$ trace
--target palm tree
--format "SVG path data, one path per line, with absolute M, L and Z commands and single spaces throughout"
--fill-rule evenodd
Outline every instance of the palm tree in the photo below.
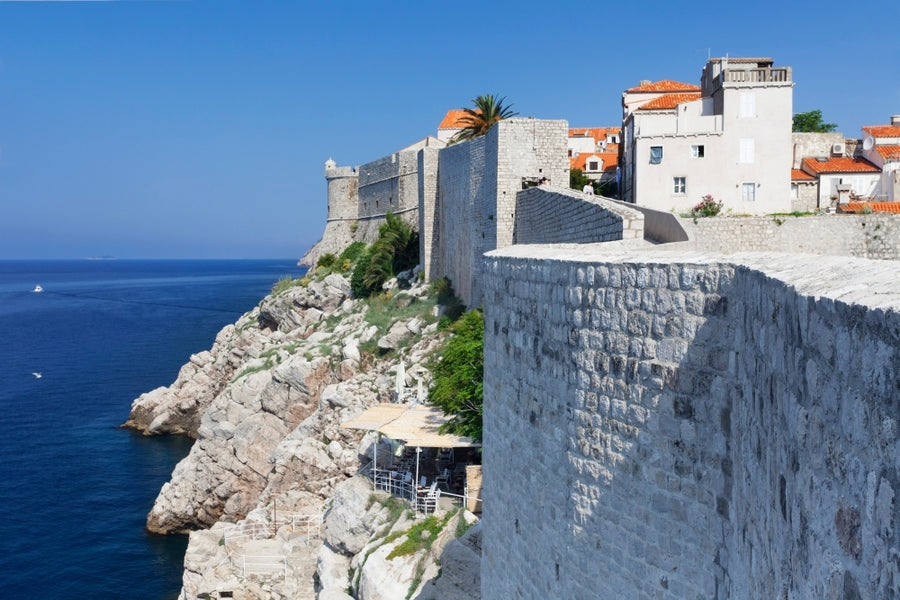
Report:
M 465 127 L 452 138 L 453 143 L 484 135 L 498 121 L 517 115 L 518 113 L 511 110 L 512 104 L 504 106 L 505 97 L 498 98 L 491 94 L 479 96 L 472 100 L 475 107 L 463 109 L 466 114 L 459 122 Z

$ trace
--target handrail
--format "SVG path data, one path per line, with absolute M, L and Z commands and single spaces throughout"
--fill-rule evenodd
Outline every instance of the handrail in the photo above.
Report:
M 247 521 L 224 528 L 223 535 L 225 547 L 231 542 L 243 539 L 269 539 L 274 537 L 280 527 L 290 524 L 295 530 L 299 527 L 306 527 L 307 541 L 312 537 L 319 537 L 323 518 L 321 514 L 288 513 L 279 515 L 279 519 L 274 522 Z

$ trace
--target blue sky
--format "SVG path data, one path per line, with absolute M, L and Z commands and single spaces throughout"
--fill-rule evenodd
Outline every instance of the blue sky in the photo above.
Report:
M 357 165 L 380 157 L 431 134 L 447 109 L 466 106 L 482 92 L 504 95 L 521 115 L 568 120 L 572 127 L 620 124 L 621 91 L 645 79 L 670 79 L 698 83 L 706 56 L 769 56 L 794 69 L 794 112 L 818 109 L 848 137 L 858 137 L 861 125 L 885 124 L 900 111 L 900 44 L 896 35 L 900 3 L 889 2 L 852 9 L 847 3 L 818 2 L 814 11 L 768 0 L 754 3 L 592 2 L 561 4 L 525 1 L 476 3 L 206 0 L 104 2 L 0 0 L 0 258 L 76 258 L 99 255 L 135 258 L 248 258 L 299 257 L 323 232 L 326 210 L 323 164 L 331 156 L 341 165 Z

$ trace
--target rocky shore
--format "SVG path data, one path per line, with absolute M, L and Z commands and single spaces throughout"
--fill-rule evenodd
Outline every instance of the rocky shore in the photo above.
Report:
M 171 386 L 150 391 L 134 401 L 127 426 L 149 435 L 178 434 L 196 438 L 189 455 L 176 466 L 170 481 L 163 486 L 147 519 L 148 531 L 165 534 L 190 533 L 181 597 L 264 598 L 382 599 L 395 598 L 478 598 L 479 529 L 472 514 L 447 506 L 430 521 L 440 532 L 412 553 L 391 553 L 424 518 L 383 493 L 373 493 L 370 481 L 356 473 L 371 460 L 377 436 L 339 427 L 377 402 L 414 400 L 431 383 L 427 363 L 443 339 L 436 323 L 440 310 L 414 271 L 386 284 L 388 293 L 377 308 L 352 298 L 348 279 L 338 273 L 296 282 L 271 295 L 217 335 L 211 350 L 192 355 Z M 259 557 L 270 557 L 268 564 L 260 564 Z

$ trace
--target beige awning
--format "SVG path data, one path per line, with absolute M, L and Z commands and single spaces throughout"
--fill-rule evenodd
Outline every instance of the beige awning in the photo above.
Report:
M 439 408 L 431 406 L 382 403 L 367 410 L 356 418 L 341 424 L 341 428 L 359 429 L 377 431 L 392 439 L 405 442 L 409 446 L 440 448 L 465 447 L 476 447 L 481 445 L 467 437 L 450 434 L 439 433 L 439 427 L 449 420 Z

